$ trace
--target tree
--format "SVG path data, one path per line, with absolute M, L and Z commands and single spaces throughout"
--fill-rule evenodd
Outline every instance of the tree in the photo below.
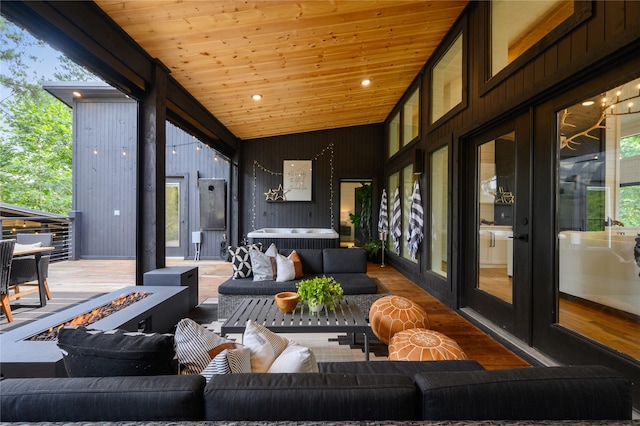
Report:
M 41 84 L 45 77 L 42 73 L 44 60 L 34 53 L 46 48 L 45 44 L 0 17 L 0 59 L 2 66 L 0 77 L 3 93 L 0 105 L 2 112 L 0 116 L 0 201 L 25 207 L 60 214 L 67 214 L 71 208 L 72 190 L 72 110 L 42 89 Z M 49 78 L 77 81 L 96 80 L 94 76 L 63 56 L 58 55 L 56 71 Z

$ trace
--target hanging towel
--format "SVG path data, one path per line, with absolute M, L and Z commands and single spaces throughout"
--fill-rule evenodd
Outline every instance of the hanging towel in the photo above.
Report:
M 396 188 L 394 195 L 393 206 L 393 210 L 391 222 L 391 227 L 392 237 L 394 245 L 397 255 L 400 255 L 400 244 L 402 235 L 401 226 L 401 202 L 399 188 Z
M 388 220 L 388 206 L 386 190 L 384 188 L 383 190 L 381 198 L 379 217 L 378 226 L 378 230 L 380 238 L 383 242 L 388 234 L 389 229 Z
M 423 226 L 424 216 L 422 203 L 420 193 L 418 180 L 415 180 L 411 202 L 410 216 L 406 236 L 407 238 L 409 251 L 412 259 L 416 259 L 419 245 L 423 239 Z

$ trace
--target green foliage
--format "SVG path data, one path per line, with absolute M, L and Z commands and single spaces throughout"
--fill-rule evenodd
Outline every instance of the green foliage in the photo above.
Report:
M 322 277 L 317 277 L 301 281 L 295 285 L 301 301 L 306 301 L 313 310 L 313 306 L 322 305 L 327 306 L 330 310 L 334 310 L 336 305 L 343 299 L 343 290 L 340 284 L 332 277 L 327 277 L 323 275 Z
M 33 209 L 66 215 L 71 208 L 72 192 L 72 110 L 42 89 L 41 84 L 44 79 L 37 70 L 42 70 L 44 59 L 35 54 L 46 45 L 0 16 L 0 83 L 4 95 L 0 102 L 0 165 L 0 201 Z M 97 80 L 94 76 L 63 56 L 58 56 L 59 65 L 62 69 L 55 68 L 54 78 L 61 80 Z
M 356 228 L 360 229 L 365 241 L 368 241 L 370 237 L 371 223 L 371 216 L 372 208 L 371 210 L 372 196 L 372 187 L 370 184 L 362 183 L 360 184 L 362 185 L 356 193 L 356 201 L 360 206 L 360 212 L 356 214 L 349 213 L 349 217 L 351 222 Z
M 625 158 L 637 155 L 640 155 L 640 134 L 626 137 L 621 139 L 620 144 L 620 154 L 621 158 Z
M 378 239 L 371 239 L 364 245 L 364 249 L 367 251 L 369 259 L 370 258 L 375 258 L 378 254 L 381 249 L 386 245 L 382 240 Z

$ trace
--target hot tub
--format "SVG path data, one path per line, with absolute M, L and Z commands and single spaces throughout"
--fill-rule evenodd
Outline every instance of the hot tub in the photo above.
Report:
M 251 243 L 262 243 L 263 247 L 268 247 L 271 243 L 275 244 L 277 248 L 290 249 L 315 248 L 339 248 L 339 235 L 334 229 L 326 228 L 261 228 L 248 233 L 247 237 Z

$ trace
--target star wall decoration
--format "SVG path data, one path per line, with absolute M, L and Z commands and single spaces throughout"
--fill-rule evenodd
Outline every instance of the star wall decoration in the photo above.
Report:
M 282 184 L 280 184 L 277 188 L 269 189 L 269 191 L 264 193 L 266 197 L 266 201 L 280 201 L 278 200 L 286 201 L 286 193 L 290 191 L 282 188 Z
M 266 201 L 272 201 L 274 200 L 277 193 L 272 189 L 269 189 L 269 191 L 264 193 L 266 197 Z

